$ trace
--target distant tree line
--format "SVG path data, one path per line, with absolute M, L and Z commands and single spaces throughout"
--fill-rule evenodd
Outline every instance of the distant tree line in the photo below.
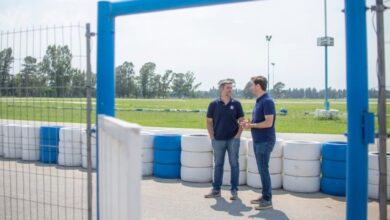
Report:
M 0 51 L 0 96 L 7 96 L 34 97 L 85 97 L 86 75 L 85 71 L 72 67 L 72 55 L 68 46 L 61 46 L 51 45 L 47 47 L 45 55 L 39 63 L 36 57 L 28 56 L 24 58 L 19 71 L 15 74 L 11 74 L 11 70 L 14 66 L 14 60 L 12 48 L 7 48 Z M 171 70 L 167 70 L 163 73 L 156 73 L 156 64 L 152 62 L 145 63 L 140 69 L 137 75 L 133 63 L 127 61 L 115 68 L 116 80 L 116 97 L 123 98 L 216 98 L 219 93 L 218 88 L 214 87 L 206 91 L 199 91 L 200 83 L 196 83 L 196 78 L 194 73 L 190 71 L 183 73 L 178 73 Z M 271 95 L 275 98 L 296 99 L 324 99 L 324 90 L 318 90 L 315 88 L 294 88 L 285 89 L 285 84 L 281 82 L 277 82 L 270 90 Z M 241 98 L 253 98 L 251 90 L 251 82 L 248 82 L 243 89 L 238 89 L 234 86 L 234 96 Z M 330 99 L 346 99 L 346 90 L 329 88 L 328 95 Z M 378 98 L 378 91 L 375 89 L 369 89 L 369 98 Z M 92 73 L 92 85 L 96 85 L 96 75 Z M 390 98 L 390 91 L 387 91 L 387 97 Z

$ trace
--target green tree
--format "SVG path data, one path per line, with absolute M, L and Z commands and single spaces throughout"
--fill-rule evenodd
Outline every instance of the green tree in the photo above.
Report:
M 8 93 L 6 88 L 11 86 L 9 85 L 11 80 L 10 74 L 10 70 L 14 61 L 14 58 L 12 54 L 12 50 L 11 48 L 7 48 L 1 51 L 0 52 L 0 83 L 1 93 Z
M 175 74 L 173 81 L 172 90 L 175 97 L 183 98 L 186 97 L 195 97 L 196 91 L 199 87 L 202 84 L 200 83 L 194 85 L 196 79 L 193 72 L 188 72 L 184 74 L 183 73 L 179 73 Z
M 134 71 L 134 67 L 133 63 L 125 61 L 122 65 L 121 65 L 116 68 L 116 96 L 119 97 L 130 97 L 134 91 L 135 87 L 134 78 L 135 73 Z
M 156 64 L 152 63 L 153 62 L 148 62 L 143 65 L 140 70 L 140 77 L 139 79 L 140 89 L 142 97 L 146 98 L 150 98 L 152 96 L 151 92 L 149 88 L 150 84 L 152 81 L 155 74 L 155 72 Z
M 59 97 L 63 97 L 68 89 L 70 89 L 71 78 L 73 71 L 71 64 L 72 59 L 72 55 L 68 47 L 69 46 L 60 46 L 52 45 L 48 47 L 40 65 L 40 71 L 47 77 L 48 81 L 48 85 L 51 89 L 51 96 Z
M 284 90 L 283 90 L 285 86 L 285 84 L 281 82 L 277 82 L 274 86 L 274 89 L 272 90 L 272 94 L 274 97 L 275 98 L 283 98 Z M 302 92 L 304 91 L 303 88 L 301 92 Z
M 250 80 L 245 86 L 245 87 L 242 92 L 243 93 L 243 97 L 246 98 L 253 98 L 254 96 L 251 89 L 252 85 L 252 83 Z

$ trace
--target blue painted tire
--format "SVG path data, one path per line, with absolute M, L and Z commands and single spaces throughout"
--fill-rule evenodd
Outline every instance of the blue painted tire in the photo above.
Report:
M 40 129 L 40 139 L 52 139 L 59 140 L 59 132 L 61 128 L 60 126 L 42 126 Z
M 177 165 L 171 165 L 154 163 L 153 166 L 153 172 L 155 177 L 169 179 L 178 179 L 180 178 L 180 174 L 181 166 L 176 164 Z
M 321 191 L 323 193 L 335 196 L 345 196 L 346 192 L 346 180 L 344 179 L 339 179 L 325 178 L 321 178 L 321 187 L 320 185 Z
M 50 151 L 40 150 L 40 161 L 43 163 L 52 164 L 56 164 L 58 159 L 58 150 L 56 151 L 48 150 Z
M 182 152 L 177 150 L 175 151 L 170 151 L 154 150 L 154 162 L 161 164 L 179 164 L 180 166 L 181 153 Z
M 44 139 L 40 138 L 40 146 L 58 146 L 59 142 L 59 139 Z
M 322 158 L 326 160 L 339 161 L 346 161 L 347 155 L 347 143 L 345 142 L 327 142 L 329 143 L 324 143 L 322 147 Z
M 181 150 L 181 135 L 173 134 L 167 135 L 169 134 L 164 134 L 166 135 L 156 135 L 154 141 L 154 149 L 157 150 L 166 150 L 164 151 L 173 150 Z
M 342 179 L 346 179 L 346 162 L 340 161 L 322 160 L 321 168 L 322 174 L 323 177 L 330 178 Z

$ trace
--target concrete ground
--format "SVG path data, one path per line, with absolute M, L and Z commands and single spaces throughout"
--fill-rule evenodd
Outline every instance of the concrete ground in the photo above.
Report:
M 334 197 L 320 193 L 306 194 L 291 193 L 283 190 L 274 190 L 274 209 L 262 211 L 255 211 L 249 200 L 259 197 L 259 190 L 242 185 L 239 192 L 240 200 L 233 202 L 229 200 L 229 188 L 224 188 L 222 197 L 217 199 L 204 199 L 203 195 L 209 192 L 211 184 L 200 184 L 188 183 L 177 180 L 169 180 L 147 177 L 142 180 L 142 213 L 143 219 L 173 220 L 178 219 L 182 220 L 203 219 L 219 220 L 232 219 L 328 219 L 345 219 L 346 207 L 345 197 Z M 0 159 L 0 219 L 86 219 L 86 192 L 87 188 L 86 181 L 86 170 L 79 168 L 66 168 L 58 166 L 47 166 L 39 163 Z M 278 134 L 278 138 L 286 140 L 329 141 L 345 141 L 345 137 L 341 135 L 295 134 Z M 206 134 L 206 130 L 192 129 L 174 129 L 152 128 L 148 127 L 143 130 L 159 133 Z M 377 201 L 368 201 L 368 219 L 379 219 L 379 206 Z M 243 137 L 250 137 L 250 132 L 244 132 Z M 371 145 L 370 150 L 375 151 L 377 146 Z

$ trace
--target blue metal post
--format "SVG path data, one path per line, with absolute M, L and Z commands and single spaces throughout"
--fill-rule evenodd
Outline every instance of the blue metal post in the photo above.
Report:
M 325 47 L 325 95 L 324 93 L 325 97 L 324 107 L 326 111 L 329 111 L 330 105 L 328 99 L 328 44 L 326 44 Z M 327 32 L 327 2 L 328 1 L 324 0 L 324 11 L 325 29 L 325 37 L 328 37 Z
M 114 40 L 115 22 L 115 17 L 111 15 L 111 3 L 107 1 L 98 1 L 98 26 L 97 37 L 98 35 L 97 44 L 97 76 L 96 111 L 96 125 L 98 122 L 98 114 L 104 114 L 110 116 L 115 116 L 115 91 L 114 56 L 115 44 Z M 101 219 L 99 217 L 99 159 L 97 159 L 97 219 Z M 99 158 L 99 150 L 97 150 L 97 158 Z M 97 149 L 99 149 L 99 143 L 97 140 Z M 99 134 L 97 129 L 97 139 Z
M 367 190 L 368 184 L 367 180 L 368 172 L 368 149 L 367 136 L 369 131 L 365 123 L 368 110 L 368 84 L 367 61 L 366 15 L 366 11 L 365 0 L 345 0 L 346 41 L 347 65 L 347 99 L 348 121 L 348 141 L 347 164 L 347 219 L 352 220 L 367 219 Z

